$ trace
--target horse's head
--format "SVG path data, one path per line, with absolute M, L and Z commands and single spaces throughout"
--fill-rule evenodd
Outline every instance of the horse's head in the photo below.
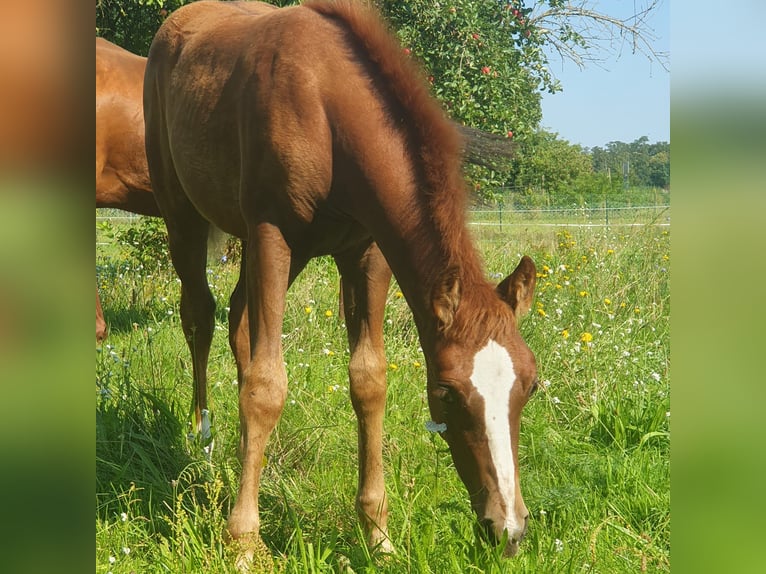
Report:
M 518 331 L 516 320 L 530 309 L 536 278 L 536 269 L 531 259 L 524 256 L 514 272 L 497 286 L 496 294 L 491 295 L 491 314 L 479 313 L 472 303 L 476 298 L 461 293 L 460 279 L 447 275 L 432 296 L 433 309 L 441 330 L 435 346 L 433 365 L 429 365 L 429 403 L 431 414 L 448 445 L 456 468 L 469 493 L 472 506 L 486 532 L 499 542 L 507 531 L 506 556 L 515 554 L 526 531 L 528 514 L 520 491 L 517 453 L 521 411 L 537 385 L 535 358 Z

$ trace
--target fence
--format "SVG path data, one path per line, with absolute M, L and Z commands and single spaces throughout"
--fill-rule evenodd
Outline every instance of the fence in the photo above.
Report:
M 494 235 L 501 232 L 529 228 L 582 227 L 624 227 L 653 226 L 670 227 L 670 205 L 647 205 L 624 207 L 595 207 L 583 206 L 567 208 L 516 209 L 476 208 L 469 210 L 468 217 L 469 224 L 479 235 L 489 234 Z M 141 216 L 115 209 L 100 209 L 95 220 L 115 223 L 130 223 L 137 222 Z
M 597 207 L 579 206 L 568 208 L 510 209 L 473 209 L 469 211 L 469 224 L 473 226 L 499 228 L 516 226 L 567 227 L 609 227 L 654 225 L 670 227 L 670 205 L 653 205 L 646 206 L 612 207 Z

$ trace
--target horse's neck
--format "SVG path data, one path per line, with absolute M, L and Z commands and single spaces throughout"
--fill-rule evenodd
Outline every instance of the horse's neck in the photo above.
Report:
M 433 339 L 437 330 L 432 301 L 434 292 L 448 270 L 455 270 L 461 282 L 461 290 L 466 296 L 473 289 L 482 289 L 484 281 L 478 256 L 470 240 L 462 215 L 454 221 L 440 221 L 434 218 L 426 205 L 421 201 L 399 202 L 398 207 L 390 208 L 396 212 L 387 214 L 383 224 L 378 226 L 375 238 L 384 254 L 411 309 L 423 343 Z

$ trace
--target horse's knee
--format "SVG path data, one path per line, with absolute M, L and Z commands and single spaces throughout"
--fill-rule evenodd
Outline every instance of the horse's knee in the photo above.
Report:
M 386 371 L 387 367 L 384 355 L 380 353 L 361 353 L 357 352 L 352 357 L 349 363 L 349 374 L 350 392 L 352 403 L 357 411 L 361 409 L 369 409 L 376 410 L 384 405 L 386 390 Z
M 265 367 L 251 366 L 244 374 L 244 380 L 240 387 L 239 399 L 240 415 L 249 421 L 255 421 L 260 424 L 264 423 L 271 428 L 281 414 L 287 395 L 287 380 L 284 367 L 271 369 Z

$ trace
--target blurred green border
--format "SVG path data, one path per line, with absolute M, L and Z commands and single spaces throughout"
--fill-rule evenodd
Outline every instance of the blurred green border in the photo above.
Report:
M 763 368 L 766 315 L 764 302 L 766 269 L 766 91 L 749 86 L 747 78 L 733 90 L 712 77 L 688 80 L 673 90 L 671 117 L 673 224 L 671 258 L 671 369 L 672 373 L 671 474 L 672 543 L 671 558 L 673 572 L 756 572 L 764 568 L 762 541 L 765 512 L 763 490 L 766 384 Z

